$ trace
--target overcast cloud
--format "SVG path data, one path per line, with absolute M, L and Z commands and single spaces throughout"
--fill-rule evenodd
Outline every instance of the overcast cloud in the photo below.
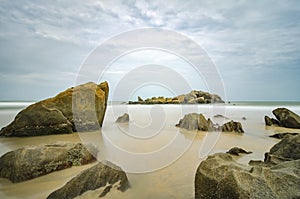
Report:
M 51 1 L 25 0 L 21 2 L 14 0 L 0 0 L 0 7 L 0 100 L 38 100 L 52 96 L 65 89 L 75 84 L 80 67 L 92 51 L 100 44 L 110 38 L 123 32 L 139 28 L 154 27 L 177 31 L 189 37 L 198 43 L 207 53 L 220 72 L 224 84 L 227 100 L 300 100 L 299 84 L 300 62 L 300 2 L 296 0 L 292 1 L 249 1 L 237 0 L 215 1 L 118 1 L 85 1 L 75 0 Z M 140 62 L 132 59 L 127 68 L 123 59 L 122 69 L 115 66 L 116 70 L 110 71 L 112 75 L 108 77 L 113 82 L 122 77 L 135 64 Z M 193 81 L 193 72 L 185 71 L 185 78 L 189 78 Z M 203 89 L 202 84 L 198 86 L 194 81 L 195 89 Z M 182 48 L 189 48 L 183 45 Z

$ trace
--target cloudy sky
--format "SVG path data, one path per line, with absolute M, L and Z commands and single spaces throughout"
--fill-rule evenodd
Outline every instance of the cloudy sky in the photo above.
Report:
M 177 32 L 195 41 L 205 52 L 219 72 L 225 91 L 226 100 L 285 100 L 300 101 L 299 87 L 300 83 L 300 1 L 274 1 L 270 0 L 258 1 L 229 0 L 223 1 L 173 1 L 91 1 L 72 0 L 52 1 L 25 0 L 21 2 L 14 0 L 0 0 L 0 100 L 38 100 L 52 96 L 65 89 L 76 84 L 82 66 L 96 48 L 104 42 L 124 32 L 142 28 L 158 28 Z M 111 64 L 105 77 L 111 84 L 113 90 L 121 80 L 130 75 L 132 71 L 141 66 L 152 64 L 162 65 L 171 68 L 188 80 L 194 89 L 206 89 L 205 80 L 194 76 L 194 71 L 181 59 L 169 53 L 162 51 L 141 50 L 137 52 L 128 53 Z M 157 91 L 157 95 L 170 94 L 158 84 L 148 85 L 148 90 L 152 91 L 151 96 Z M 150 97 L 141 88 L 134 88 L 144 97 Z M 188 45 L 181 44 L 180 49 L 191 50 Z M 145 70 L 145 77 L 149 76 Z M 164 66 L 161 72 L 166 71 Z M 154 66 L 158 72 L 160 69 Z

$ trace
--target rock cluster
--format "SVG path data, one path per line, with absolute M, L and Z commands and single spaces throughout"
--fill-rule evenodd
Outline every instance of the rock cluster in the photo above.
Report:
M 215 94 L 211 94 L 207 92 L 193 90 L 189 93 L 188 94 L 184 94 L 171 98 L 166 98 L 162 96 L 158 97 L 146 98 L 148 99 L 143 100 L 139 95 L 138 100 L 139 101 L 130 101 L 127 103 L 132 104 L 201 104 L 220 103 L 224 103 L 224 102 L 221 98 L 221 97 Z
M 18 149 L 7 153 L 3 155 L 0 159 L 0 177 L 9 179 L 13 182 L 19 182 L 35 178 L 56 171 L 64 169 L 75 166 L 86 164 L 95 161 L 95 159 L 91 153 L 87 149 L 87 148 L 80 143 L 56 143 L 54 144 L 49 144 L 37 146 L 30 146 Z
M 61 134 L 70 133 L 81 130 L 90 130 L 97 129 L 102 125 L 106 109 L 109 89 L 106 81 L 98 85 L 94 83 L 90 82 L 74 87 L 70 88 L 60 93 L 54 97 L 36 103 L 19 112 L 12 123 L 5 127 L 0 132 L 0 136 L 34 136 L 38 135 Z
M 180 119 L 179 123 L 175 126 L 189 130 L 211 131 L 216 131 L 231 132 L 244 133 L 244 131 L 240 122 L 230 121 L 220 126 L 218 124 L 214 124 L 209 118 L 207 120 L 203 114 L 191 113 L 190 114 L 186 114 L 183 119 Z
M 260 161 L 250 161 L 248 165 L 238 164 L 230 154 L 220 153 L 210 156 L 200 164 L 197 170 L 195 178 L 195 198 L 198 199 L 214 198 L 218 199 L 229 198 L 233 199 L 250 198 L 300 198 L 300 135 L 286 136 L 277 144 L 272 147 L 269 153 L 266 153 L 264 162 Z
M 284 108 L 278 108 L 274 110 L 271 112 L 275 115 L 276 119 L 265 116 L 265 124 L 268 126 L 275 125 L 284 127 L 289 128 L 295 128 L 300 129 L 300 116 L 293 112 L 288 109 Z
M 87 191 L 91 190 L 95 190 L 102 187 L 106 187 L 100 195 L 101 198 L 106 195 L 110 190 L 113 186 L 117 186 L 117 190 L 124 191 L 129 187 L 129 182 L 125 172 L 119 167 L 109 162 L 103 163 L 99 162 L 99 163 L 92 167 L 84 171 L 72 179 L 59 189 L 51 193 L 46 199 L 71 199 L 76 197 L 82 194 Z

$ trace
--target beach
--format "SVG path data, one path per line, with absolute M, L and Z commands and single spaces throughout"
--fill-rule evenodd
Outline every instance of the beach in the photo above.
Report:
M 35 145 L 58 142 L 81 142 L 95 145 L 99 151 L 98 160 L 109 160 L 122 168 L 127 174 L 130 184 L 130 188 L 124 192 L 114 191 L 108 193 L 104 198 L 194 198 L 194 179 L 196 170 L 202 160 L 210 154 L 227 151 L 231 148 L 237 146 L 254 153 L 235 157 L 240 163 L 246 163 L 250 160 L 264 160 L 264 155 L 278 140 L 267 136 L 282 132 L 295 132 L 300 133 L 300 129 L 290 129 L 281 127 L 265 126 L 264 115 L 272 116 L 272 110 L 279 107 L 285 107 L 300 115 L 300 108 L 299 104 L 283 103 L 233 103 L 222 105 L 130 105 L 110 104 L 107 109 L 102 129 L 91 132 L 83 132 L 70 134 L 29 137 L 22 137 L 0 138 L 0 156 L 12 150 L 29 145 Z M 18 183 L 13 183 L 6 179 L 0 178 L 0 198 L 45 198 L 52 192 L 60 187 L 77 174 L 95 164 L 95 163 L 82 166 L 76 166 L 27 181 Z M 232 132 L 200 132 L 184 130 L 174 126 L 184 115 L 191 112 L 202 113 L 216 123 L 222 124 L 227 121 L 233 120 L 241 123 L 245 132 L 243 135 Z M 15 104 L 5 105 L 0 105 L 0 128 L 6 126 L 24 106 Z M 115 124 L 116 118 L 126 112 L 130 115 L 130 124 Z M 101 190 L 87 192 L 77 198 L 90 198 L 99 197 Z M 215 114 L 222 114 L 229 119 L 215 118 Z

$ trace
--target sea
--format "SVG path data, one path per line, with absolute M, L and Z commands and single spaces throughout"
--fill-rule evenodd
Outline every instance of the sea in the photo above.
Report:
M 11 150 L 30 145 L 36 145 L 60 142 L 81 142 L 88 146 L 96 147 L 98 161 L 108 160 L 121 167 L 127 174 L 131 187 L 125 192 L 114 190 L 108 193 L 105 198 L 154 198 L 194 198 L 194 183 L 195 173 L 200 163 L 212 154 L 226 151 L 235 146 L 254 152 L 248 155 L 243 155 L 235 158 L 240 164 L 247 164 L 249 160 L 263 160 L 265 152 L 269 151 L 271 147 L 280 140 L 268 137 L 274 133 L 289 132 L 296 132 L 300 134 L 300 130 L 271 126 L 265 126 L 264 119 L 265 114 L 273 118 L 272 110 L 281 107 L 287 108 L 300 115 L 300 102 L 279 102 L 231 101 L 231 103 L 210 105 L 128 105 L 123 102 L 109 102 L 102 128 L 92 132 L 80 132 L 71 134 L 27 137 L 0 138 L 0 157 Z M 46 198 L 50 193 L 64 185 L 70 179 L 96 163 L 87 165 L 77 166 L 23 182 L 13 183 L 6 179 L 0 178 L 0 198 L 16 199 L 21 198 Z M 210 118 L 215 123 L 222 124 L 232 120 L 241 122 L 245 133 L 241 134 L 236 133 L 191 131 L 184 130 L 175 126 L 184 115 L 190 113 L 203 113 L 206 118 Z M 0 128 L 8 125 L 21 110 L 35 102 L 0 102 Z M 87 192 L 76 198 L 98 198 L 103 188 Z M 128 113 L 131 121 L 127 124 L 115 124 L 116 119 L 124 113 Z

